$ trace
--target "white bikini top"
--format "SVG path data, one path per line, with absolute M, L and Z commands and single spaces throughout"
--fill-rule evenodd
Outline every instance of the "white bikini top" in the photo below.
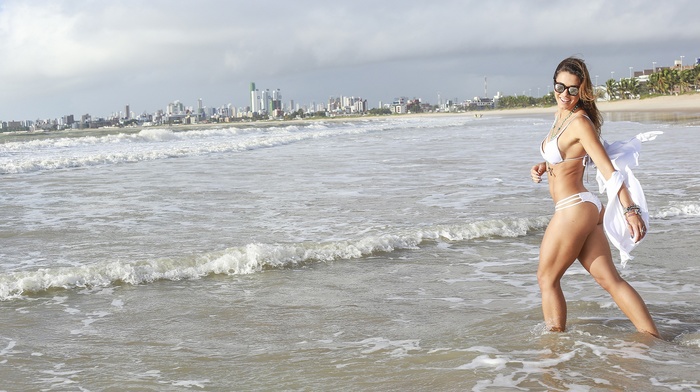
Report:
M 584 163 L 585 165 L 587 155 L 585 155 L 580 157 L 563 159 L 560 152 L 558 145 L 558 140 L 561 135 L 568 127 L 571 122 L 577 117 L 573 115 L 573 118 L 566 123 L 551 140 L 547 141 L 547 138 L 544 139 L 541 145 L 541 154 L 543 158 L 547 162 L 551 165 L 555 165 L 566 161 L 573 160 L 584 159 Z M 590 118 L 585 114 L 580 114 L 584 117 L 590 120 Z M 555 119 L 555 125 L 557 120 Z

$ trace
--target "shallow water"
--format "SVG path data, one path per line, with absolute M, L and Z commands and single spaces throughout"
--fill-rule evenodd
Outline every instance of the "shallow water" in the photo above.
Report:
M 493 114 L 482 117 L 391 118 L 383 120 L 317 123 L 278 127 L 182 130 L 152 129 L 119 134 L 95 132 L 68 135 L 0 136 L 0 144 L 0 372 L 1 390 L 615 390 L 699 390 L 700 336 L 696 278 L 700 213 L 699 186 L 692 152 L 700 146 L 697 126 L 675 123 L 608 121 L 603 130 L 607 140 L 628 139 L 643 131 L 664 131 L 656 140 L 644 144 L 637 175 L 644 185 L 652 219 L 650 233 L 622 274 L 644 296 L 665 340 L 655 340 L 639 333 L 580 266 L 573 266 L 563 280 L 570 310 L 567 333 L 545 333 L 535 276 L 539 242 L 553 207 L 544 184 L 529 183 L 529 167 L 539 159 L 537 146 L 552 121 L 540 116 L 506 117 Z

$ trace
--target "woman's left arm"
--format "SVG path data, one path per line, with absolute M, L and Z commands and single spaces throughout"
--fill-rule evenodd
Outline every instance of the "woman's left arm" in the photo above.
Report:
M 580 128 L 579 141 L 587 153 L 606 180 L 609 180 L 615 169 L 604 147 L 597 134 L 589 122 L 588 125 Z M 646 231 L 644 223 L 638 209 L 629 209 L 629 207 L 634 207 L 635 204 L 629 191 L 624 182 L 618 192 L 618 199 L 623 209 L 627 211 L 625 215 L 630 233 L 634 237 L 634 241 L 637 242 L 643 238 Z

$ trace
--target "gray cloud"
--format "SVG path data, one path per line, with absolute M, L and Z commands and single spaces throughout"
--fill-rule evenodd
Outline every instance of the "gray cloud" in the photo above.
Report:
M 445 97 L 466 99 L 483 93 L 483 76 L 489 77 L 489 93 L 545 92 L 553 66 L 565 56 L 579 53 L 602 78 L 625 76 L 629 67 L 650 69 L 652 61 L 668 66 L 683 54 L 688 64 L 700 55 L 697 45 L 700 27 L 694 19 L 700 9 L 700 2 L 679 0 L 668 2 L 642 0 L 632 3 L 593 1 L 580 4 L 546 1 L 393 1 L 377 2 L 363 0 L 333 4 L 307 0 L 249 2 L 217 0 L 181 1 L 164 0 L 99 2 L 83 0 L 6 0 L 0 4 L 0 82 L 0 120 L 23 119 L 85 113 L 104 116 L 130 103 L 135 110 L 156 110 L 176 98 L 192 106 L 200 96 L 211 106 L 227 105 L 246 106 L 248 82 L 255 81 L 262 88 L 281 88 L 285 98 L 301 102 L 322 101 L 335 94 L 362 95 L 373 105 L 401 95 L 421 97 L 434 102 L 438 93 Z

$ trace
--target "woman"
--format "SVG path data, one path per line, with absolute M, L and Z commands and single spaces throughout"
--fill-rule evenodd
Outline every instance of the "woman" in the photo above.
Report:
M 609 181 L 620 178 L 600 140 L 601 115 L 597 108 L 589 73 L 583 60 L 576 58 L 567 58 L 560 63 L 554 74 L 554 92 L 558 107 L 555 122 L 540 148 L 544 161 L 535 165 L 531 168 L 531 177 L 538 184 L 546 171 L 549 184 L 549 190 L 555 204 L 555 211 L 542 239 L 537 277 L 541 292 L 543 313 L 546 325 L 552 331 L 564 331 L 566 326 L 567 308 L 560 281 L 565 272 L 577 258 L 599 285 L 609 292 L 613 299 L 638 330 L 659 337 L 659 333 L 642 298 L 619 274 L 613 262 L 610 247 L 603 228 L 604 209 L 598 198 L 584 187 L 583 176 L 586 162 L 591 159 L 605 179 Z M 633 202 L 630 192 L 622 181 L 618 181 L 619 190 L 616 195 L 623 210 L 630 236 L 638 243 L 645 235 L 646 229 L 640 207 Z

